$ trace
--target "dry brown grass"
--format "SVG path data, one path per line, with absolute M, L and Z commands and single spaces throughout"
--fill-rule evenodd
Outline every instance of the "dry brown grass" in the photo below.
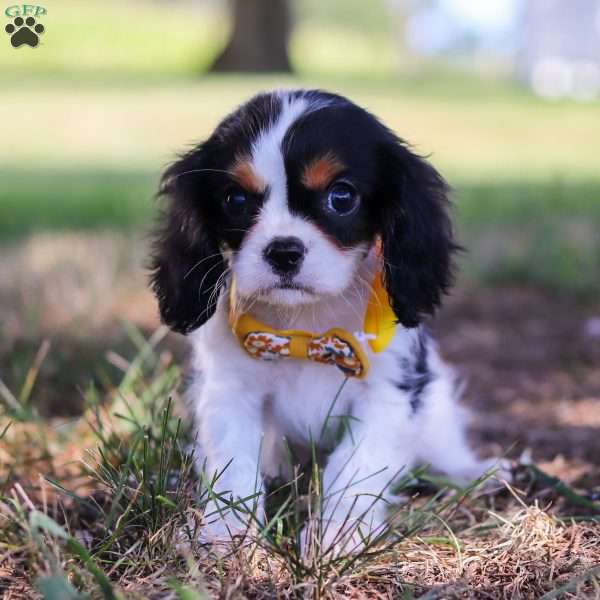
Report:
M 593 575 L 600 575 L 600 525 L 592 523 L 563 523 L 534 504 L 520 509 L 512 508 L 502 516 L 495 516 L 498 526 L 479 533 L 472 527 L 447 538 L 436 537 L 434 528 L 429 535 L 408 540 L 364 566 L 338 578 L 333 573 L 325 587 L 320 589 L 318 579 L 309 577 L 299 583 L 281 557 L 250 541 L 224 558 L 204 547 L 172 546 L 173 551 L 161 560 L 137 559 L 119 567 L 107 565 L 106 571 L 119 593 L 128 598 L 177 598 L 167 583 L 175 577 L 183 584 L 215 598 L 362 598 L 538 598 L 564 587 L 564 592 L 550 597 L 571 598 L 598 598 L 600 589 Z M 35 543 L 26 536 L 8 551 L 4 544 L 0 567 L 0 589 L 4 586 L 5 598 L 38 597 L 34 585 L 35 578 L 53 572 L 52 560 L 43 557 Z M 80 562 L 68 555 L 58 542 L 49 539 L 47 547 L 67 572 Z M 93 585 L 93 578 L 72 569 L 69 579 L 83 588 Z M 31 510 L 36 503 L 18 486 L 10 495 Z M 0 506 L 0 527 L 5 519 L 23 519 L 4 501 Z M 93 536 L 80 529 L 72 534 L 83 543 L 89 542 Z M 55 511 L 58 507 L 46 499 L 46 511 Z M 478 520 L 473 513 L 470 518 Z
M 101 409 L 91 408 L 79 419 L 13 423 L 0 442 L 0 587 L 8 598 L 37 597 L 36 582 L 59 572 L 66 573 L 69 581 L 81 590 L 96 589 L 94 597 L 104 598 L 95 579 L 70 546 L 50 531 L 35 528 L 33 515 L 40 511 L 58 522 L 93 555 L 111 583 L 116 598 L 180 598 L 170 585 L 172 580 L 214 598 L 440 598 L 539 598 L 565 585 L 570 586 L 556 598 L 597 598 L 599 589 L 594 576 L 600 563 L 600 524 L 590 520 L 578 521 L 562 518 L 557 490 L 544 490 L 556 499 L 543 508 L 535 501 L 532 484 L 522 473 L 515 487 L 498 485 L 495 494 L 473 492 L 465 496 L 451 491 L 438 501 L 449 507 L 427 522 L 415 535 L 400 540 L 381 554 L 349 570 L 322 565 L 299 574 L 281 551 L 287 547 L 284 543 L 275 551 L 261 538 L 256 544 L 250 536 L 225 556 L 193 540 L 182 543 L 180 515 L 173 513 L 144 538 L 128 524 L 106 553 L 98 550 L 105 533 L 99 519 L 106 519 L 106 513 L 90 511 L 84 503 L 92 499 L 96 506 L 108 507 L 113 490 L 92 473 L 103 463 L 98 453 L 101 449 L 116 470 L 126 473 L 124 443 L 132 440 L 131 428 L 113 416 L 126 410 L 116 389 L 107 394 L 108 405 Z M 192 488 L 187 486 L 182 505 L 187 521 L 202 526 L 202 511 L 194 499 Z M 428 490 L 413 489 L 412 510 L 418 512 L 431 497 Z M 101 443 L 93 430 L 99 428 L 119 441 Z M 64 494 L 48 481 L 58 481 L 85 501 Z M 129 484 L 133 499 L 144 491 L 134 482 Z M 136 400 L 133 386 L 126 393 L 130 401 Z

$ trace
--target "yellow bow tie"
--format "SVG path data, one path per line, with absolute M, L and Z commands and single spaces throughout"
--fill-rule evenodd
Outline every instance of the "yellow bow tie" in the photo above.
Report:
M 235 281 L 231 281 L 230 325 L 241 346 L 252 356 L 258 359 L 273 361 L 284 358 L 306 359 L 336 366 L 347 376 L 363 378 L 368 374 L 369 362 L 365 349 L 355 335 L 339 328 L 333 328 L 322 334 L 293 329 L 283 330 L 276 330 L 262 323 L 247 313 L 235 314 L 233 308 L 235 304 Z M 365 314 L 362 336 L 366 339 L 372 351 L 381 352 L 388 346 L 395 334 L 396 318 L 389 303 L 389 299 L 381 278 L 381 273 L 377 273 L 374 280 L 372 294 L 369 300 Z

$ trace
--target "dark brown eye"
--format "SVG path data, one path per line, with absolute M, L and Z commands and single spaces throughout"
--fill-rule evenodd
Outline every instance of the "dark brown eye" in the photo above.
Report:
M 342 216 L 348 215 L 354 212 L 358 207 L 360 200 L 359 196 L 355 188 L 347 182 L 337 182 L 331 186 L 328 192 L 327 203 L 327 209 L 331 212 L 337 215 Z
M 237 217 L 244 216 L 248 209 L 250 203 L 249 202 L 248 195 L 244 192 L 240 190 L 236 190 L 227 194 L 224 204 L 225 211 L 232 217 Z

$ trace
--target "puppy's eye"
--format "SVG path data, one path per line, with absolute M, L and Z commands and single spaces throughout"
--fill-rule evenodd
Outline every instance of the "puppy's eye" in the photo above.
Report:
M 341 216 L 348 215 L 356 210 L 358 207 L 360 199 L 356 189 L 348 183 L 344 182 L 337 182 L 328 190 L 327 204 L 327 208 L 329 211 Z
M 227 194 L 224 204 L 225 211 L 231 216 L 243 216 L 246 212 L 249 206 L 249 202 L 248 195 L 244 192 L 240 190 L 236 190 Z

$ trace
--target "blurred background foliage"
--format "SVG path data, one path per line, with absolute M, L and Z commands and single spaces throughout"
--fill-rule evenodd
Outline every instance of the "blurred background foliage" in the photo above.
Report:
M 218 1 L 54 0 L 47 2 L 46 32 L 38 49 L 2 47 L 0 54 L 0 95 L 2 110 L 2 142 L 0 146 L 0 234 L 9 248 L 37 232 L 91 229 L 144 232 L 156 211 L 152 198 L 161 169 L 180 151 L 208 134 L 224 114 L 256 91 L 279 86 L 323 87 L 345 94 L 372 111 L 432 160 L 454 187 L 460 237 L 471 252 L 463 259 L 467 275 L 478 281 L 525 281 L 568 292 L 595 293 L 600 285 L 600 112 L 597 101 L 580 102 L 566 98 L 549 100 L 535 95 L 515 77 L 515 64 L 506 52 L 487 53 L 419 52 L 406 41 L 415 37 L 413 15 L 436 3 L 374 0 L 290 0 L 293 23 L 289 46 L 293 74 L 207 74 L 208 69 L 225 44 L 232 26 L 227 3 Z

